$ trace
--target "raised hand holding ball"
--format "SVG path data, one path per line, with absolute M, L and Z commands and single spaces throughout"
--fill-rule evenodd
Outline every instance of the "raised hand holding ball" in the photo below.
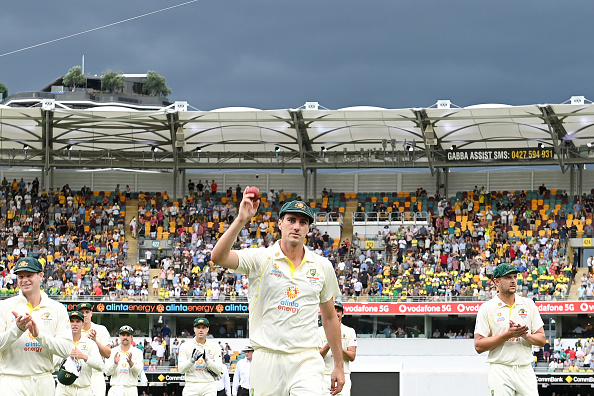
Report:
M 254 194 L 254 199 L 258 197 L 260 193 L 258 187 L 252 186 L 248 186 L 245 191 L 246 194 Z

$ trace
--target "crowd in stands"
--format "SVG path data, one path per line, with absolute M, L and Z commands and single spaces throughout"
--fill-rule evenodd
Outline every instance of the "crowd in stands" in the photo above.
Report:
M 450 197 L 430 196 L 421 188 L 413 193 L 337 193 L 324 189 L 321 201 L 311 200 L 310 204 L 317 212 L 342 213 L 348 199 L 358 199 L 360 211 L 367 213 L 407 213 L 418 209 L 429 214 L 427 223 L 398 227 L 385 227 L 379 236 L 386 248 L 381 251 L 365 248 L 364 239 L 355 234 L 351 243 L 347 237 L 342 244 L 312 226 L 307 242 L 311 249 L 327 257 L 335 266 L 344 300 L 356 300 L 363 296 L 376 300 L 406 301 L 419 298 L 445 300 L 460 297 L 485 301 L 496 292 L 492 279 L 492 271 L 499 262 L 512 262 L 520 269 L 519 282 L 523 295 L 543 299 L 566 299 L 573 269 L 567 257 L 565 241 L 569 235 L 592 235 L 593 194 L 572 198 L 562 191 L 548 190 L 544 185 L 534 191 L 510 191 L 488 192 L 482 187 Z M 60 189 L 41 190 L 37 178 L 31 181 L 3 180 L 0 192 L 1 214 L 0 222 L 3 271 L 0 278 L 0 295 L 12 295 L 16 283 L 10 269 L 20 256 L 31 255 L 45 263 L 45 289 L 49 294 L 66 296 L 93 295 L 116 299 L 149 299 L 149 283 L 153 285 L 153 296 L 165 299 L 185 296 L 213 301 L 247 296 L 247 278 L 214 266 L 210 261 L 210 254 L 216 241 L 234 219 L 243 189 L 240 185 L 220 192 L 215 180 L 188 184 L 188 194 L 174 203 L 166 193 L 138 193 L 138 218 L 126 225 L 124 219 L 127 199 L 131 196 L 129 185 L 123 192 L 118 185 L 113 192 L 92 191 L 86 187 L 74 192 L 67 184 Z M 271 190 L 261 195 L 262 209 L 242 231 L 235 245 L 237 249 L 271 245 L 278 237 L 278 213 L 283 202 L 301 198 L 281 190 Z M 141 239 L 174 241 L 172 252 L 146 250 L 146 264 L 127 264 L 126 226 L 131 226 L 134 235 Z M 582 295 L 586 298 L 594 293 L 593 279 L 586 279 Z M 160 269 L 159 276 L 149 279 L 150 266 Z
M 594 338 L 588 338 L 584 340 L 580 338 L 576 341 L 571 343 L 571 345 L 559 338 L 555 340 L 552 346 L 547 341 L 543 349 L 543 359 L 548 365 L 548 372 L 567 372 L 571 373 L 586 372 L 590 373 L 594 372 Z
M 569 233 L 591 233 L 592 194 L 571 200 L 564 192 L 550 191 L 542 186 L 538 191 L 500 192 L 491 193 L 477 187 L 472 191 L 459 193 L 448 200 L 437 195 L 430 198 L 422 187 L 413 194 L 398 193 L 388 194 L 347 194 L 324 190 L 321 202 L 309 202 L 312 207 L 333 212 L 349 198 L 361 199 L 359 210 L 364 207 L 374 211 L 402 212 L 416 205 L 418 210 L 426 209 L 430 215 L 427 223 L 395 228 L 386 227 L 380 236 L 386 247 L 383 251 L 366 249 L 362 238 L 355 235 L 352 243 L 347 239 L 341 244 L 312 227 L 307 244 L 313 250 L 325 256 L 335 265 L 343 299 L 356 300 L 363 296 L 376 300 L 404 301 L 421 298 L 443 301 L 458 297 L 476 300 L 490 299 L 496 292 L 491 273 L 499 262 L 512 262 L 520 268 L 519 283 L 523 295 L 547 300 L 566 298 L 573 269 L 566 257 L 565 241 Z M 210 253 L 219 236 L 227 229 L 235 216 L 242 189 L 239 185 L 223 194 L 210 190 L 211 183 L 199 183 L 180 202 L 170 202 L 167 194 L 140 195 L 140 237 L 172 238 L 177 242 L 170 258 L 149 253 L 147 259 L 161 267 L 160 279 L 152 279 L 161 298 L 191 296 L 209 301 L 225 298 L 234 299 L 247 294 L 247 279 L 211 265 Z M 261 196 L 263 208 L 242 231 L 234 248 L 268 246 L 278 238 L 277 221 L 279 208 L 285 201 L 297 198 L 288 193 L 271 191 Z
M 26 182 L 23 178 L 10 182 L 5 178 L 1 181 L 0 198 L 0 233 L 0 258 L 2 269 L 0 276 L 0 296 L 9 296 L 15 294 L 16 276 L 9 271 L 20 257 L 33 256 L 44 265 L 44 288 L 47 294 L 75 298 L 79 295 L 94 295 L 115 298 L 131 297 L 137 299 L 148 299 L 148 265 L 143 268 L 139 265 L 126 266 L 128 243 L 125 238 L 125 204 L 130 195 L 129 185 L 124 192 L 117 186 L 113 192 L 92 191 L 86 186 L 75 192 L 67 184 L 60 189 L 41 189 L 38 178 Z

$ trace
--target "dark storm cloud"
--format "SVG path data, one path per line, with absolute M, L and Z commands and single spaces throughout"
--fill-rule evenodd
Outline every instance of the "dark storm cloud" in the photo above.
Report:
M 187 100 L 192 106 L 205 110 L 229 106 L 246 106 L 266 109 L 296 107 L 307 101 L 317 101 L 329 108 L 370 105 L 393 108 L 429 106 L 439 99 L 450 99 L 460 107 L 480 103 L 559 103 L 576 94 L 593 99 L 590 75 L 594 58 L 589 39 L 589 19 L 594 9 L 593 2 L 523 1 L 476 2 L 464 1 L 298 1 L 233 1 L 203 1 L 34 49 L 0 58 L 0 80 L 13 92 L 39 89 L 80 62 L 84 53 L 87 73 L 97 74 L 109 70 L 137 73 L 155 70 L 167 78 L 172 100 Z M 1 16 L 0 54 L 181 3 L 177 1 L 121 1 L 105 0 L 101 2 L 79 1 L 33 2 L 4 1 Z

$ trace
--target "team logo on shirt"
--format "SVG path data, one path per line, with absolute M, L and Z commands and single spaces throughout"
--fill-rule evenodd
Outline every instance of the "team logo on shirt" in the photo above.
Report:
M 500 322 L 505 321 L 505 318 L 501 312 L 498 312 L 498 315 L 497 322 Z
M 32 335 L 31 333 L 27 331 L 27 334 L 30 340 L 30 341 L 25 344 L 24 351 L 29 352 L 41 352 L 43 348 L 36 340 Z
M 287 297 L 291 299 L 295 299 L 299 294 L 299 289 L 295 286 L 291 286 L 287 288 L 286 293 Z
M 46 312 L 42 314 L 41 319 L 45 321 L 51 321 L 53 319 L 50 313 L 48 312 Z
M 287 288 L 285 293 L 290 300 L 281 300 L 277 308 L 282 311 L 285 311 L 293 313 L 298 313 L 300 309 L 299 307 L 299 303 L 292 301 L 297 297 L 299 293 L 299 289 L 295 286 L 291 286 Z
M 317 276 L 317 270 L 314 268 L 313 268 L 308 271 L 307 276 L 306 276 L 309 281 L 311 285 L 315 285 L 321 279 Z
M 280 271 L 280 268 L 277 263 L 273 263 L 273 267 L 274 267 L 270 273 L 270 275 L 275 276 L 279 278 L 282 277 L 282 271 Z
M 523 308 L 521 309 L 520 309 L 518 313 L 521 318 L 524 319 L 527 317 L 527 313 L 525 309 Z

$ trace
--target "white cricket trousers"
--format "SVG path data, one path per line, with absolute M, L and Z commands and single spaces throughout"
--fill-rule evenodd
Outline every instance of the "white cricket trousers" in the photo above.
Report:
M 351 392 L 351 381 L 350 374 L 346 373 L 345 374 L 345 383 L 343 388 L 341 392 L 336 395 L 338 396 L 350 396 Z M 323 384 L 324 396 L 329 396 L 331 391 L 331 375 L 324 374 L 323 379 Z
M 118 385 L 114 386 L 111 386 L 108 392 L 108 396 L 138 396 L 138 390 L 137 386 L 127 386 Z
M 182 392 L 182 396 L 216 396 L 217 392 L 215 382 L 187 382 L 186 383 Z
M 491 363 L 489 369 L 488 380 L 488 384 L 491 396 L 538 396 L 538 389 L 536 376 L 533 368 L 530 364 L 526 365 L 513 365 L 515 366 Z
M 250 369 L 250 378 L 251 396 L 322 396 L 323 390 L 323 381 L 324 361 L 317 348 L 297 353 L 290 354 L 271 351 L 260 347 L 254 352 Z
M 41 396 L 54 396 L 56 384 L 52 375 L 47 373 L 31 376 L 0 375 L 0 389 L 2 393 L 2 396 L 28 396 L 32 395 Z
M 105 378 L 103 373 L 98 371 L 93 371 L 93 373 L 91 377 L 91 389 L 92 387 L 93 396 L 105 396 L 106 394 L 106 383 Z
M 56 389 L 55 396 L 94 396 L 91 386 L 80 388 L 73 385 L 68 386 L 58 383 Z

